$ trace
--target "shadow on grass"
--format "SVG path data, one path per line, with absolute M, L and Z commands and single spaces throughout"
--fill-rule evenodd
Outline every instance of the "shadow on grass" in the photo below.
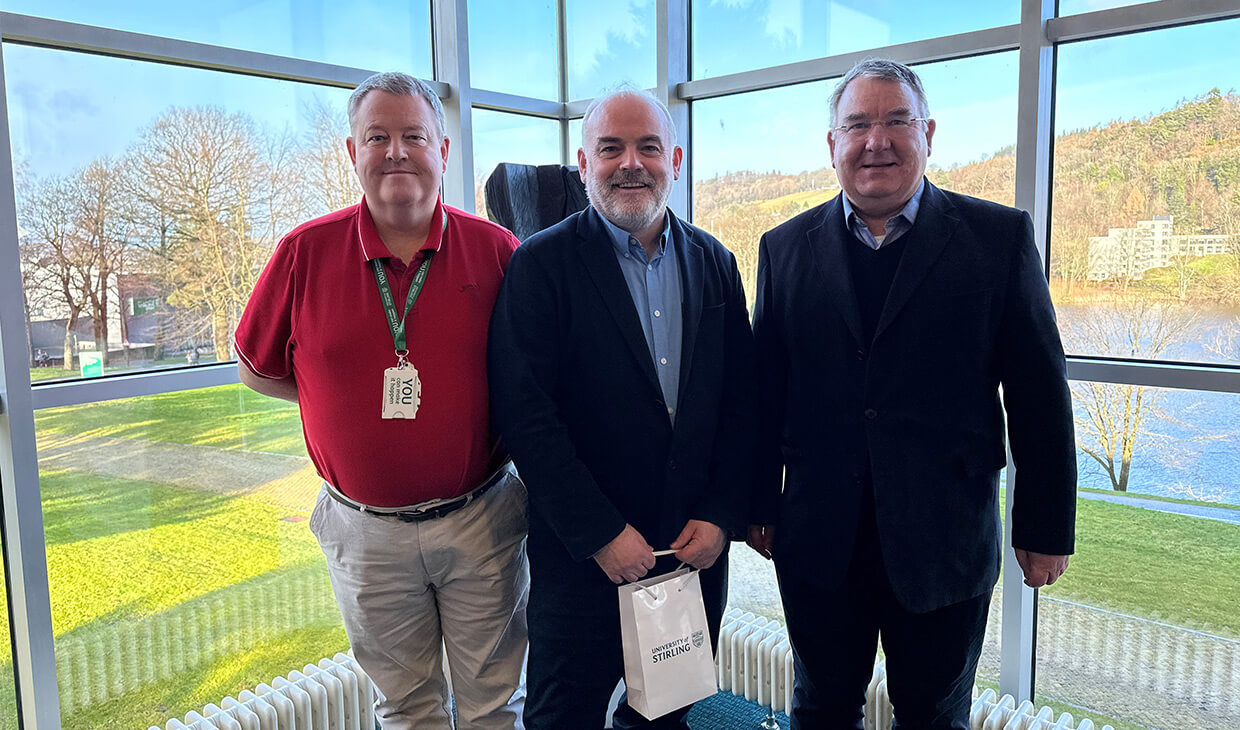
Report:
M 66 727 L 129 727 L 163 724 L 169 716 L 179 716 L 213 702 L 348 647 L 323 563 L 277 571 L 206 594 L 156 614 L 135 617 L 128 606 L 56 638 L 56 652 L 62 715 L 95 718 L 87 725 L 68 723 Z M 118 698 L 138 698 L 136 707 L 133 701 L 117 702 Z
M 230 497 L 209 492 L 172 487 L 153 482 L 127 480 L 68 470 L 43 470 L 40 474 L 45 535 L 47 545 L 61 545 L 201 519 L 223 512 L 229 507 Z
M 240 385 L 229 385 L 41 410 L 36 415 L 36 425 L 40 432 L 158 441 L 305 456 L 299 415 L 296 405 L 261 396 Z

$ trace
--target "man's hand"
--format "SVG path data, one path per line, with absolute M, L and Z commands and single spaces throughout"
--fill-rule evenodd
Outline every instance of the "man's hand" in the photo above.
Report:
M 1070 557 L 1066 555 L 1050 555 L 1014 548 L 1016 559 L 1024 575 L 1024 581 L 1026 585 L 1035 588 L 1053 584 L 1067 569 Z
M 615 538 L 592 556 L 595 561 L 613 583 L 634 582 L 641 579 L 655 564 L 656 560 L 652 548 L 637 530 L 627 523 L 622 532 Z
M 710 568 L 722 552 L 727 541 L 724 531 L 715 524 L 705 521 L 689 519 L 679 536 L 671 543 L 670 548 L 677 551 L 674 556 L 682 562 L 702 570 Z
M 756 552 L 768 560 L 772 559 L 772 548 L 774 540 L 775 526 L 771 525 L 750 525 L 746 542 Z

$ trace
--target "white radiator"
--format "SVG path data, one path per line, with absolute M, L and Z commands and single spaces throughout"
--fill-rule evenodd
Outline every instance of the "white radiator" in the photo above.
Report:
M 794 682 L 793 659 L 786 628 L 778 622 L 733 608 L 723 616 L 716 657 L 719 688 L 780 712 L 788 712 L 791 704 Z M 1008 694 L 1000 698 L 991 688 L 979 693 L 975 687 L 970 719 L 970 730 L 1096 730 L 1097 726 L 1086 718 L 1075 724 L 1071 714 L 1065 712 L 1056 718 L 1051 707 L 1036 709 L 1029 700 L 1019 704 Z M 879 662 L 867 690 L 865 708 L 865 730 L 886 730 L 891 727 L 893 715 L 887 688 L 884 664 Z M 1113 730 L 1108 724 L 1099 730 Z
M 300 671 L 292 671 L 285 677 L 277 677 L 269 684 L 261 684 L 253 691 L 246 690 L 217 704 L 208 704 L 201 712 L 189 712 L 183 720 L 170 719 L 162 730 L 372 730 L 375 726 L 374 711 L 375 691 L 369 679 L 351 657 L 345 654 L 336 654 L 332 659 L 321 659 L 317 665 L 308 664 Z M 148 730 L 161 730 L 157 726 Z

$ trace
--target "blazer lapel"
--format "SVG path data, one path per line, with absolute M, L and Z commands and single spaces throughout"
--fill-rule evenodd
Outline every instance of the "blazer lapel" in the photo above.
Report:
M 679 392 L 684 394 L 693 360 L 693 355 L 702 311 L 704 254 L 701 245 L 687 236 L 681 223 L 669 209 L 667 215 L 671 216 L 671 230 L 681 270 L 682 294 L 682 341 L 681 364 L 679 378 Z
M 851 234 L 844 223 L 841 196 L 837 197 L 824 208 L 822 225 L 807 230 L 807 242 L 819 271 L 825 291 L 832 300 L 856 342 L 868 347 L 869 343 L 864 342 L 858 304 L 844 246 L 848 245 Z
M 916 235 L 916 240 L 909 240 L 898 267 L 876 329 L 875 338 L 880 337 L 885 328 L 893 322 L 940 255 L 945 245 L 954 232 L 959 220 L 952 215 L 953 207 L 944 195 L 927 180 L 914 226 L 905 236 Z
M 645 339 L 631 294 L 621 272 L 611 243 L 610 234 L 594 209 L 590 207 L 579 217 L 577 228 L 579 239 L 578 249 L 591 279 L 599 291 L 623 338 L 649 383 L 657 393 L 661 392 L 649 349 Z

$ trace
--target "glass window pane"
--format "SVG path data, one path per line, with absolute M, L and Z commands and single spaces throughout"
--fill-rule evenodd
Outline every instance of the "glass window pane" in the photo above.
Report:
M 656 2 L 652 0 L 618 0 L 614 2 L 600 3 L 589 0 L 566 0 L 568 100 L 591 98 L 622 82 L 629 82 L 641 88 L 653 88 L 656 83 Z
M 951 0 L 945 3 L 914 3 L 888 0 L 692 0 L 692 77 L 704 78 L 760 68 L 1019 22 L 1020 3 L 1014 1 L 994 2 L 987 0 Z
M 736 254 L 747 291 L 752 298 L 756 274 L 757 244 L 762 233 L 789 218 L 837 195 L 839 190 L 826 139 L 829 115 L 828 100 L 837 79 L 700 101 L 693 104 L 694 223 L 715 235 Z M 1014 199 L 1017 62 L 1015 51 L 918 66 L 937 125 L 927 175 L 934 183 L 949 189 L 1011 205 Z
M 555 0 L 529 0 L 520 3 L 507 0 L 471 0 L 468 5 L 470 75 L 472 87 L 544 99 L 560 100 L 557 9 Z
M 261 396 L 236 385 L 52 409 L 36 412 L 41 488 L 61 709 L 64 727 L 161 727 L 169 720 L 348 648 L 320 550 L 307 525 L 321 482 L 305 453 L 297 406 Z
M 33 379 L 85 377 L 230 360 L 232 330 L 253 284 L 277 239 L 301 221 L 357 201 L 360 194 L 345 154 L 344 90 L 6 44 L 5 70 L 31 349 Z
M 561 164 L 560 137 L 560 121 L 481 109 L 473 109 L 475 197 L 477 214 L 485 216 L 485 182 L 500 162 L 535 165 Z
M 5 11 L 152 35 L 354 67 L 403 71 L 426 78 L 433 74 L 429 2 L 399 2 L 395 0 L 363 0 L 359 2 L 325 2 L 321 0 L 235 0 L 225 3 L 178 3 L 173 5 L 157 0 L 61 0 L 52 4 L 41 0 L 3 0 Z
M 1058 15 L 1062 16 L 1102 10 L 1148 2 L 1150 0 L 1059 0 L 1058 7 Z
M 1051 265 L 1052 287 L 1067 347 L 1074 354 L 1157 360 L 1240 362 L 1240 168 L 1235 147 L 1240 123 L 1240 50 L 1236 43 L 1240 22 L 1230 20 L 1064 45 L 1058 51 Z
M 568 164 L 576 167 L 577 161 L 576 152 L 582 148 L 582 135 L 583 123 L 582 119 L 569 120 L 568 144 L 569 156 Z
M 1240 395 L 1073 382 L 1081 489 L 1077 505 L 1076 552 L 1064 577 L 1042 591 L 1038 608 L 1036 685 L 1037 705 L 1048 704 L 1117 728 L 1173 727 L 1217 730 L 1240 727 L 1240 618 L 1235 601 L 1240 592 L 1240 486 L 1235 478 L 1240 461 Z

